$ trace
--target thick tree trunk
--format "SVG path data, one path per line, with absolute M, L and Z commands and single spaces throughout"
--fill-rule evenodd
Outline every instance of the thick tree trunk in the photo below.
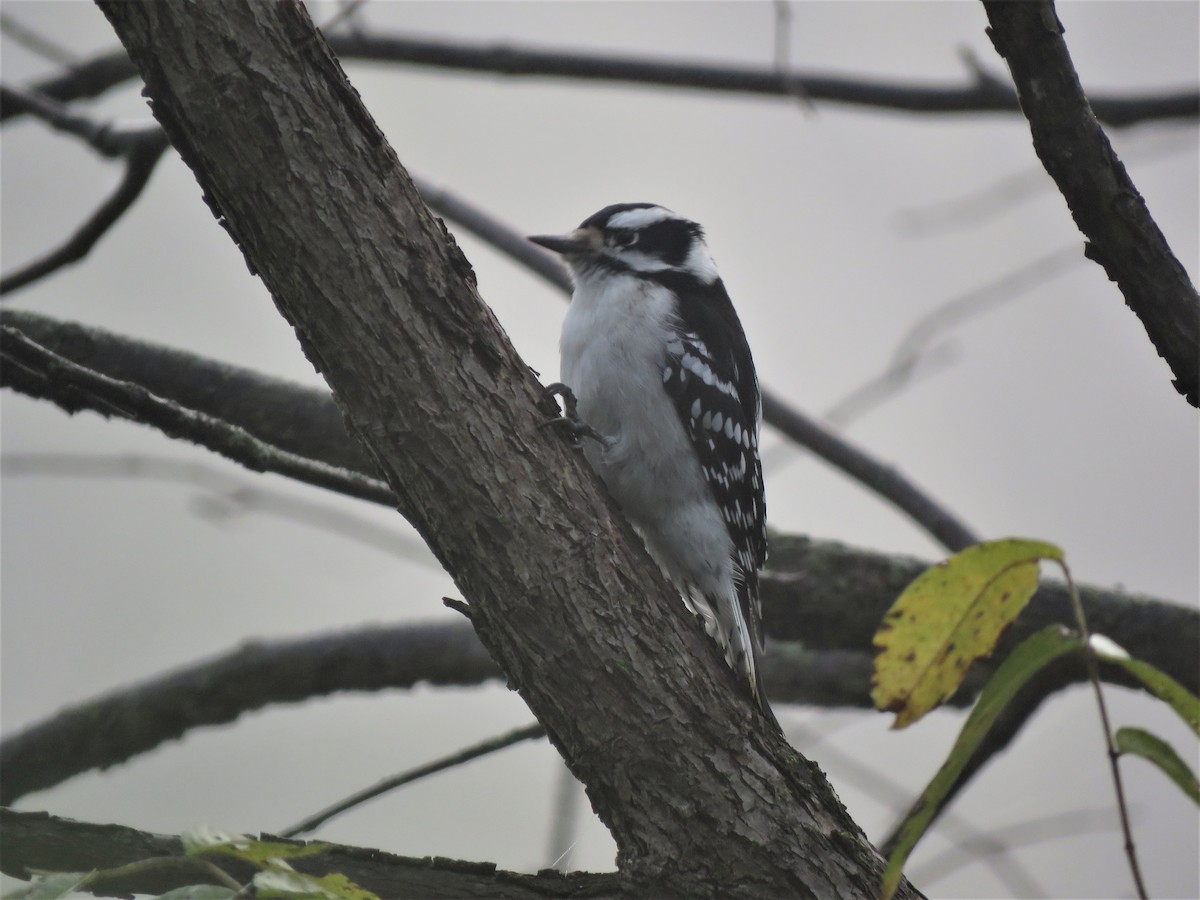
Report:
M 401 165 L 297 2 L 149 0 L 100 4 L 144 77 L 156 116 L 196 175 L 208 201 L 295 328 L 305 351 L 333 389 L 349 423 L 471 605 L 478 634 L 551 735 L 619 844 L 618 865 L 636 895 L 874 897 L 883 865 L 815 766 L 799 757 L 744 697 L 579 459 L 541 425 L 537 385 L 476 293 L 471 269 L 438 220 L 425 209 Z

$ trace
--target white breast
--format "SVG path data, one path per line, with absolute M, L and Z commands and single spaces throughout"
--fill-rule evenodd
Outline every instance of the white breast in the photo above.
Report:
M 675 333 L 674 296 L 664 287 L 637 277 L 606 272 L 602 276 L 584 277 L 579 282 L 563 326 L 560 343 L 562 380 L 577 394 L 579 416 L 612 442 L 607 449 L 585 439 L 585 454 L 645 541 L 649 550 L 673 581 L 718 597 L 732 588 L 732 543 L 679 416 L 662 386 L 666 347 Z

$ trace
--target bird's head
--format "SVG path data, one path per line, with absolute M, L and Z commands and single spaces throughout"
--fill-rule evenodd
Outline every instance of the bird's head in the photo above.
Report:
M 570 234 L 530 236 L 529 240 L 562 255 L 578 281 L 593 274 L 620 273 L 649 276 L 671 272 L 689 275 L 706 284 L 715 283 L 719 275 L 705 243 L 703 229 L 699 224 L 658 205 L 649 203 L 624 203 L 607 206 L 585 220 Z

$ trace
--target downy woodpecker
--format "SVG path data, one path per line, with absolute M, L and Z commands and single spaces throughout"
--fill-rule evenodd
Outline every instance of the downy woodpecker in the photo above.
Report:
M 644 540 L 649 551 L 719 647 L 728 664 L 745 678 L 755 699 L 772 719 L 758 675 L 762 636 L 757 574 L 767 555 L 764 491 L 758 445 L 761 403 L 754 365 L 743 329 L 705 243 L 702 226 L 654 203 L 623 203 L 601 209 L 566 236 L 532 236 L 530 240 L 564 256 L 576 285 L 560 338 L 562 384 L 573 393 L 579 420 L 595 441 L 584 441 L 584 454 Z

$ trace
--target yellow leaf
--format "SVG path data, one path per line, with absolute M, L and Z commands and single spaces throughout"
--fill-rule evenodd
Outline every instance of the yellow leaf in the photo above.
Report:
M 1062 559 L 1062 551 L 1052 544 L 1022 539 L 1008 539 L 978 544 L 925 571 L 902 593 L 885 617 L 873 640 L 877 649 L 872 696 L 878 709 L 897 713 L 893 728 L 906 727 L 949 698 L 957 689 L 971 664 L 992 651 L 1000 636 L 1028 602 L 1037 587 L 1039 559 Z

